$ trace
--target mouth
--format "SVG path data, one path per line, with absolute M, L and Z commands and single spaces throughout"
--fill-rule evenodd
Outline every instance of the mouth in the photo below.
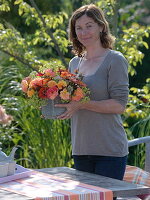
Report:
M 87 38 L 82 38 L 82 40 L 87 40 L 91 38 L 89 37 Z
M 83 38 L 80 40 L 85 41 L 90 40 L 92 38 Z

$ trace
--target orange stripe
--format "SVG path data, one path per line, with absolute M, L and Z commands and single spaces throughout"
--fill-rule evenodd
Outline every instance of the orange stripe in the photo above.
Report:
M 112 191 L 108 189 L 95 186 L 82 183 L 80 183 L 79 186 L 81 186 L 82 188 L 82 186 L 88 189 L 92 190 L 92 189 L 100 192 L 104 192 L 105 199 L 108 200 L 112 200 L 113 198 L 113 192 Z
M 106 200 L 112 200 L 113 198 L 113 192 L 111 191 L 109 191 L 104 194 Z

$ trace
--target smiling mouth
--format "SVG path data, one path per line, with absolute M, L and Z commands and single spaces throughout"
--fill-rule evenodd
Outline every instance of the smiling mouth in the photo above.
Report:
M 88 40 L 92 38 L 82 38 L 83 42 L 84 40 Z

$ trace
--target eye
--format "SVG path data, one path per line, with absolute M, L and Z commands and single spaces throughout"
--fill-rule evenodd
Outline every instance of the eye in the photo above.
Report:
M 81 27 L 76 27 L 75 30 L 77 31 L 81 30 Z
M 87 28 L 91 28 L 92 26 L 93 25 L 88 25 Z

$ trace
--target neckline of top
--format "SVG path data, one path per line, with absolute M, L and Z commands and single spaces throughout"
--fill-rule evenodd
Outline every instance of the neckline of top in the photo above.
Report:
M 84 59 L 86 61 L 92 61 L 99 58 L 103 58 L 103 57 L 107 56 L 107 54 L 112 50 L 110 49 L 109 49 L 106 51 L 105 52 L 103 55 L 99 55 L 91 58 L 86 58 L 87 54 L 86 56 L 86 53 L 83 55 L 82 60 Z
M 104 63 L 105 62 L 107 57 L 112 51 L 111 48 L 105 55 L 104 59 L 103 60 L 100 64 L 98 68 L 93 74 L 89 75 L 85 75 L 83 76 L 84 78 L 94 76 Z M 78 67 L 78 71 L 80 66 L 80 65 L 83 60 L 83 57 L 81 57 L 79 62 L 78 65 L 77 69 Z

